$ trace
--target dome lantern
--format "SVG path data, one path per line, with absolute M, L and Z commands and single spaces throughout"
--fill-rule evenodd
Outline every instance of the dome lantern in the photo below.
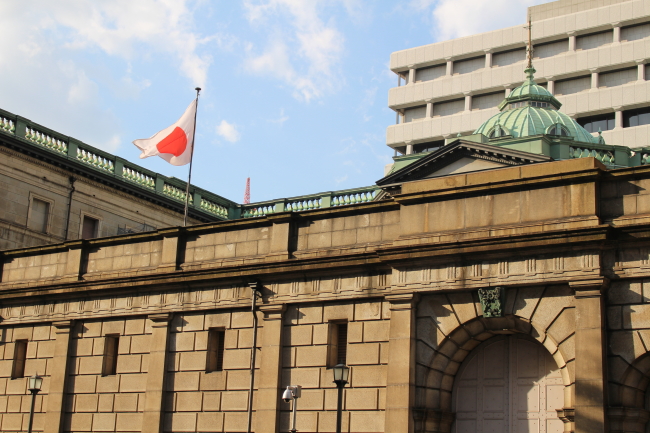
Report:
M 602 137 L 594 137 L 581 126 L 576 121 L 559 110 L 562 105 L 549 91 L 535 82 L 534 75 L 536 71 L 530 62 L 525 70 L 526 78 L 524 83 L 512 90 L 499 106 L 500 113 L 493 116 L 481 125 L 473 134 L 483 134 L 492 140 L 507 135 L 513 138 L 518 138 L 537 135 L 547 135 L 566 138 L 581 142 L 604 144 Z M 504 129 L 508 134 L 503 134 Z

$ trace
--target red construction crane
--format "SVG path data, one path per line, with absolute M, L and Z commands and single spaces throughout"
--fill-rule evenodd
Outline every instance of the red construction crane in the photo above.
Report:
M 250 177 L 248 177 L 246 182 L 246 186 L 245 191 L 243 204 L 249 204 L 250 202 Z

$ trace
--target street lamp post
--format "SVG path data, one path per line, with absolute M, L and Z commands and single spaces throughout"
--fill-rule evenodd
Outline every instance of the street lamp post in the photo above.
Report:
M 295 433 L 297 432 L 296 425 L 296 417 L 297 403 L 297 399 L 301 397 L 301 385 L 289 385 L 283 393 L 282 397 L 283 401 L 287 403 L 292 402 L 292 424 L 290 432 Z
M 29 419 L 28 429 L 28 433 L 32 433 L 33 421 L 35 404 L 35 400 L 36 396 L 41 389 L 43 379 L 36 374 L 35 374 L 29 378 L 29 388 L 28 388 L 32 395 L 31 401 L 31 405 Z
M 332 368 L 334 376 L 334 382 L 337 386 L 338 390 L 337 413 L 336 433 L 341 433 L 342 413 L 342 400 L 343 390 L 344 386 L 348 383 L 349 371 L 349 367 L 343 364 L 338 364 Z

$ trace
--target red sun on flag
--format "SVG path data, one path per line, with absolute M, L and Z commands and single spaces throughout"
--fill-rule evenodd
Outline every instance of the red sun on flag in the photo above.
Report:
M 185 112 L 178 121 L 166 128 L 158 132 L 148 139 L 140 139 L 132 141 L 142 152 L 140 156 L 141 159 L 153 156 L 158 156 L 175 166 L 181 166 L 191 162 L 196 111 L 197 103 L 198 99 L 194 99 Z
M 171 154 L 177 157 L 183 154 L 187 146 L 187 136 L 185 132 L 180 127 L 176 126 L 172 132 L 159 142 L 156 146 L 160 153 L 164 153 Z

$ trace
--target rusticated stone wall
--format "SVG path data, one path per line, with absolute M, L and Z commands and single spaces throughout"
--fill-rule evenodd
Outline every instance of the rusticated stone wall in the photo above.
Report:
M 455 418 L 451 401 L 457 372 L 472 350 L 485 340 L 504 333 L 524 333 L 547 349 L 559 367 L 565 388 L 563 406 L 556 408 L 568 432 L 605 432 L 608 424 L 621 432 L 641 431 L 649 412 L 643 406 L 649 380 L 647 287 L 650 276 L 650 208 L 644 207 L 649 167 L 608 171 L 591 158 L 451 176 L 408 183 L 384 201 L 181 228 L 172 228 L 149 233 L 2 252 L 0 311 L 5 371 L 12 362 L 11 347 L 20 330 L 30 329 L 30 363 L 45 365 L 46 387 L 35 429 L 50 433 L 63 431 L 224 432 L 246 431 L 253 321 L 250 284 L 260 289 L 252 425 L 255 433 L 269 433 L 289 429 L 290 407 L 278 398 L 287 385 L 303 385 L 303 395 L 298 404 L 298 430 L 305 432 L 333 431 L 336 392 L 327 362 L 331 321 L 348 321 L 347 361 L 351 370 L 343 401 L 343 427 L 350 432 L 450 432 Z M 0 422 L 1 431 L 18 431 L 17 392 L 25 393 L 24 379 L 6 380 L 4 391 L 8 404 Z M 206 373 L 207 337 L 210 327 L 225 330 L 224 371 Z M 476 292 L 485 287 L 504 287 L 503 318 L 485 318 Z M 116 375 L 102 376 L 100 368 L 105 334 L 121 335 Z M 38 330 L 51 329 L 46 339 Z

